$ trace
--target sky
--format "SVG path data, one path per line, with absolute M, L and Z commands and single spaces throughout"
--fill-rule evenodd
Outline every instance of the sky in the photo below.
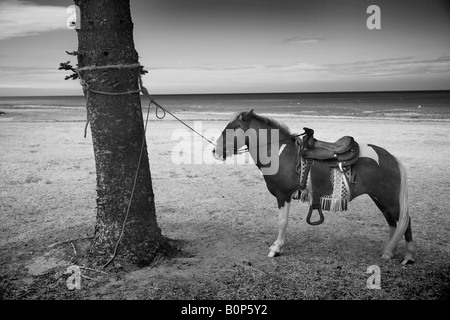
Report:
M 134 41 L 141 63 L 149 72 L 142 80 L 151 94 L 248 93 L 281 92 L 316 92 L 414 90 L 450 90 L 450 0 L 183 0 L 131 0 L 131 12 L 134 25 Z M 59 63 L 71 60 L 76 65 L 76 59 L 64 52 L 77 50 L 77 35 L 75 30 L 67 28 L 67 7 L 74 4 L 71 0 L 44 0 L 38 1 L 0 0 L 0 96 L 53 95 L 82 95 L 79 81 L 64 81 L 67 71 L 58 71 Z M 368 29 L 367 21 L 372 19 L 373 12 L 366 13 L 369 5 L 377 5 L 380 9 L 379 29 Z

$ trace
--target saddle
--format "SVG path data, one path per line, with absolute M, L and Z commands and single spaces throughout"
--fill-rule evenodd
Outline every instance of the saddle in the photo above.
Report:
M 359 144 L 350 136 L 343 136 L 335 142 L 328 142 L 317 140 L 313 137 L 314 129 L 304 128 L 305 131 L 303 140 L 301 144 L 301 156 L 307 159 L 326 161 L 332 167 L 337 167 L 341 164 L 343 167 L 352 165 L 359 159 Z
M 348 167 L 354 164 L 359 158 L 359 146 L 352 136 L 344 136 L 334 142 L 327 142 L 318 140 L 314 138 L 314 130 L 309 128 L 304 128 L 303 139 L 298 139 L 299 149 L 299 155 L 306 160 L 306 164 L 305 173 L 300 184 L 301 189 L 305 189 L 308 175 L 311 174 L 312 201 L 307 218 L 307 223 L 313 225 L 320 225 L 324 220 L 320 200 L 320 196 L 329 194 L 333 192 L 333 187 L 330 180 L 330 168 L 338 168 L 343 174 L 345 184 L 350 194 L 349 181 L 344 171 L 344 167 Z M 320 219 L 316 221 L 311 221 L 312 211 L 318 209 Z

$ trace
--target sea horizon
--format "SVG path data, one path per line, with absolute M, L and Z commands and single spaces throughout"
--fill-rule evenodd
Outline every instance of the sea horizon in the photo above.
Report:
M 407 91 L 362 91 L 340 92 L 310 92 L 236 93 L 179 94 L 156 94 L 151 96 L 161 105 L 174 112 L 215 113 L 231 113 L 253 109 L 258 113 L 329 116 L 384 117 L 390 116 L 411 118 L 450 119 L 450 90 L 426 90 L 416 91 L 411 90 Z M 86 101 L 84 95 L 57 95 L 53 96 L 10 96 L 0 97 L 0 110 L 27 109 L 33 110 L 42 109 L 85 109 Z M 149 105 L 149 98 L 141 94 L 141 103 L 143 108 Z
M 215 96 L 240 96 L 263 95 L 302 95 L 325 94 L 372 94 L 395 93 L 441 93 L 446 92 L 450 93 L 450 89 L 443 89 L 439 90 L 375 90 L 369 91 L 365 90 L 359 91 L 313 91 L 297 92 L 293 91 L 279 92 L 223 92 L 201 93 L 163 93 L 149 94 L 152 96 L 158 96 L 162 97 L 167 96 L 204 96 L 208 95 Z M 59 94 L 53 95 L 0 95 L 0 99 L 16 98 L 47 97 L 85 97 L 82 93 L 74 95 L 64 95 Z

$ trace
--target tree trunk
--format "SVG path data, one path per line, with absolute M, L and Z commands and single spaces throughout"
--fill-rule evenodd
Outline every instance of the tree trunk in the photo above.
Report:
M 88 113 L 94 149 L 97 175 L 97 216 L 94 241 L 89 254 L 99 263 L 104 263 L 110 259 L 120 236 L 135 178 L 142 142 L 144 138 L 144 127 L 139 93 L 116 95 L 109 95 L 89 92 Z M 78 67 L 129 65 L 138 63 L 138 55 L 134 48 L 133 27 L 130 12 L 129 0 L 74 0 L 81 12 L 81 28 L 77 30 L 78 38 Z M 166 247 L 167 242 L 157 224 L 153 192 L 146 143 L 144 145 L 137 182 L 123 236 L 117 250 L 117 255 L 139 266 L 148 265 L 161 250 Z M 139 68 L 95 68 L 90 70 L 80 71 L 83 79 L 92 90 L 115 93 L 138 90 Z

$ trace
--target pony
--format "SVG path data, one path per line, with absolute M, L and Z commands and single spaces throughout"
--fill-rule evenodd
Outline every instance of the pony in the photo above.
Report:
M 261 170 L 269 192 L 276 198 L 279 210 L 278 217 L 278 237 L 270 247 L 269 257 L 276 257 L 282 253 L 286 242 L 286 232 L 291 201 L 294 193 L 301 189 L 297 167 L 298 155 L 298 146 L 295 140 L 299 135 L 292 134 L 289 128 L 284 124 L 270 117 L 257 114 L 252 110 L 248 112 L 238 112 L 234 114 L 217 140 L 215 148 L 212 150 L 214 158 L 224 161 L 229 157 L 236 155 L 244 150 L 249 152 L 257 167 Z M 389 240 L 383 252 L 382 259 L 390 259 L 394 257 L 398 243 L 404 234 L 406 242 L 406 252 L 402 264 L 415 263 L 416 246 L 412 238 L 411 221 L 408 208 L 407 175 L 406 169 L 399 160 L 383 148 L 373 145 L 361 145 L 359 157 L 352 167 L 356 172 L 356 181 L 350 184 L 350 200 L 367 193 L 383 214 L 389 227 Z M 278 167 L 269 169 L 267 160 L 262 157 L 265 152 L 270 158 L 272 163 L 276 163 Z

